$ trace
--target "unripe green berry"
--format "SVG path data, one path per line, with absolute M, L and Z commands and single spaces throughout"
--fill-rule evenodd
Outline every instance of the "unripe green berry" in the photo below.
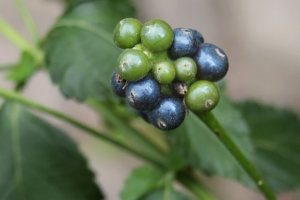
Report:
M 124 49 L 127 48 L 131 48 L 135 45 L 139 43 L 141 39 L 140 36 L 141 31 L 142 27 L 142 23 L 138 20 L 133 18 L 126 18 L 122 20 L 116 25 L 116 26 L 113 33 L 113 37 L 115 44 L 119 47 Z
M 177 80 L 185 82 L 185 81 L 189 81 L 193 80 L 196 76 L 197 72 L 197 66 L 193 59 L 188 57 L 182 57 L 178 59 L 174 62 L 174 63 L 176 71 L 176 78 Z
M 127 49 L 122 52 L 119 57 L 118 62 L 119 63 L 118 67 L 118 71 L 122 78 L 129 81 L 136 81 L 146 76 L 151 69 L 151 64 L 149 60 L 145 54 L 142 51 L 134 49 Z
M 163 52 L 153 53 L 153 62 L 155 63 L 166 60 L 170 60 L 171 62 L 171 60 L 168 55 L 167 51 L 161 51 Z
M 200 80 L 195 82 L 189 87 L 187 95 L 185 97 L 185 102 L 188 108 L 192 111 L 196 113 L 206 112 L 211 110 L 218 104 L 219 100 L 219 91 L 217 86 L 212 82 L 204 80 Z
M 159 83 L 164 84 L 168 84 L 172 83 L 172 82 L 175 78 L 176 73 L 175 70 L 173 62 L 169 60 L 163 60 L 154 64 L 153 69 L 153 75 L 154 77 Z
M 143 44 L 140 43 L 136 45 L 133 47 L 133 49 L 140 50 L 147 56 L 150 61 L 153 61 L 154 59 L 154 54 L 143 45 Z
M 174 36 L 173 31 L 169 24 L 162 20 L 158 19 L 154 19 L 146 22 L 143 26 L 141 32 L 141 40 L 144 46 L 146 46 L 149 50 L 153 52 L 157 52 L 166 51 L 172 45 L 173 39 Z

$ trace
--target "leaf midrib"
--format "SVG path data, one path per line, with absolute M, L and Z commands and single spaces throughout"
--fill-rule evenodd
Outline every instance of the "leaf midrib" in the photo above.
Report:
M 26 199 L 24 191 L 23 177 L 22 160 L 21 146 L 20 135 L 20 126 L 19 122 L 20 118 L 20 106 L 16 105 L 17 104 L 12 104 L 10 118 L 11 132 L 12 142 L 13 162 L 14 171 L 13 184 L 16 188 L 18 196 L 19 195 L 24 199 Z

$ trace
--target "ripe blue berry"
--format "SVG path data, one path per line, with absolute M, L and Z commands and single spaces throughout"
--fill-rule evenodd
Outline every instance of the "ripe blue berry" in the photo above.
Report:
M 153 125 L 162 130 L 169 130 L 177 128 L 180 124 L 184 121 L 186 113 L 186 109 L 183 103 L 179 98 L 171 97 L 166 97 L 161 99 L 156 107 L 151 111 L 149 117 L 150 115 L 151 122 Z
M 130 105 L 134 108 L 138 110 L 149 110 L 154 108 L 159 100 L 160 96 L 160 87 L 157 81 L 150 76 L 147 76 L 141 80 L 134 82 L 130 82 L 126 90 L 126 99 L 129 104 Z
M 223 78 L 226 74 L 228 70 L 228 60 L 227 56 L 224 51 L 220 48 L 213 44 L 205 43 L 203 43 L 200 47 L 196 54 L 195 53 L 194 59 L 198 67 L 198 78 L 213 81 L 217 81 Z
M 174 39 L 171 48 L 169 49 L 169 53 L 172 58 L 172 59 L 176 59 L 180 57 L 187 56 L 188 56 L 192 57 L 197 51 L 200 45 L 200 44 L 204 42 L 203 36 L 197 31 L 193 29 L 176 28 L 175 30 L 174 28 Z
M 111 85 L 113 90 L 115 94 L 121 97 L 125 97 L 125 93 L 127 84 L 127 81 L 121 78 L 121 77 L 117 72 L 113 72 L 111 80 Z

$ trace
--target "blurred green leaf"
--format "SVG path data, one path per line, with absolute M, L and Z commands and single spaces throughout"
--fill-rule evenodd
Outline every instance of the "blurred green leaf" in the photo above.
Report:
M 133 170 L 126 180 L 124 184 L 124 187 L 120 195 L 122 200 L 137 200 L 149 192 L 155 189 L 160 187 L 162 183 L 161 180 L 163 177 L 163 173 L 158 170 L 157 169 L 147 165 L 144 166 L 140 167 L 139 167 Z
M 38 200 L 64 200 L 68 199 L 77 200 L 96 200 L 103 199 L 101 192 L 95 184 L 93 173 L 88 169 L 86 160 L 80 153 L 75 143 L 60 130 L 31 114 L 22 107 L 16 104 L 10 103 L 6 103 L 2 108 L 0 112 L 0 161 L 1 165 L 0 170 L 0 199 L 15 200 L 23 199 Z
M 35 73 L 39 66 L 37 64 L 35 58 L 32 57 L 31 54 L 27 53 L 28 52 L 23 52 L 20 59 L 18 63 L 14 65 L 11 71 L 9 72 L 8 79 L 12 80 L 18 84 L 22 84 L 24 82 L 28 79 Z
M 53 81 L 59 85 L 62 92 L 65 96 L 75 98 L 78 100 L 84 100 L 89 97 L 93 97 L 99 100 L 113 99 L 113 95 L 110 88 L 110 78 L 113 70 L 116 66 L 117 58 L 121 51 L 113 44 L 112 37 L 112 32 L 115 25 L 120 19 L 134 15 L 134 10 L 131 4 L 126 0 L 97 0 L 95 1 L 81 3 L 67 10 L 48 35 L 45 45 L 46 59 L 46 64 Z
M 234 179 L 249 185 L 253 185 L 252 181 L 243 170 L 232 155 L 218 139 L 197 116 L 190 112 L 183 125 L 174 131 L 169 132 L 170 139 L 172 146 L 173 157 L 177 159 L 177 163 L 188 165 L 192 166 L 203 171 L 208 175 L 212 175 L 221 176 Z M 253 159 L 253 149 L 250 138 L 249 129 L 241 114 L 230 102 L 226 96 L 222 96 L 220 103 L 213 111 L 217 118 L 228 132 L 234 141 L 241 149 L 245 153 L 249 159 Z
M 275 108 L 269 106 L 265 106 L 254 102 L 246 102 L 238 104 L 238 106 L 249 125 L 251 130 L 251 135 L 255 149 L 255 158 L 256 164 L 263 174 L 268 183 L 272 186 L 274 190 L 278 192 L 295 189 L 300 186 L 300 120 L 295 114 L 287 110 Z
M 188 200 L 191 198 L 189 198 L 183 194 L 173 190 L 171 190 L 167 197 L 166 192 L 164 189 L 159 189 L 154 191 L 153 191 L 147 194 L 147 195 L 140 199 L 141 200 Z

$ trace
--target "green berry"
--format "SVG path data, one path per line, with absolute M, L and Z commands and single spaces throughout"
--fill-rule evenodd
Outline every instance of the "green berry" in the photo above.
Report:
M 151 69 L 151 64 L 149 60 L 145 54 L 142 51 L 134 49 L 127 49 L 122 52 L 119 57 L 118 62 L 119 63 L 118 67 L 118 71 L 122 78 L 129 81 L 136 81 L 146 76 Z
M 126 18 L 122 20 L 116 25 L 116 26 L 113 33 L 113 37 L 115 44 L 119 47 L 124 49 L 127 48 L 132 48 L 132 47 L 140 42 L 140 35 L 142 27 L 142 23 L 138 20 L 133 18 Z
M 193 59 L 188 57 L 184 57 L 177 59 L 174 64 L 175 65 L 176 73 L 176 79 L 180 81 L 188 81 L 192 80 L 196 77 L 197 71 L 197 66 Z
M 212 82 L 204 80 L 200 80 L 195 82 L 189 87 L 187 95 L 185 97 L 185 102 L 188 108 L 192 111 L 198 113 L 209 111 L 213 109 L 217 104 L 219 101 L 219 91 L 216 85 Z
M 161 84 L 168 84 L 172 83 L 172 82 L 175 78 L 176 73 L 175 70 L 173 62 L 169 60 L 162 60 L 164 61 L 160 61 L 154 64 L 153 69 L 153 75 L 156 80 Z
M 158 53 L 153 53 L 153 59 L 154 63 L 159 62 L 165 60 L 169 60 L 171 61 L 168 55 L 167 51 L 163 51 Z
M 153 52 L 157 52 L 166 51 L 172 45 L 173 39 L 174 36 L 173 31 L 169 24 L 162 20 L 158 19 L 154 19 L 145 23 L 142 28 L 141 33 L 141 40 L 144 46 L 146 46 L 149 50 Z
M 153 59 L 154 61 L 154 56 L 152 52 L 147 49 L 144 45 L 140 43 L 140 44 L 135 45 L 133 48 L 133 49 L 140 50 L 148 57 L 148 59 L 152 61 Z

